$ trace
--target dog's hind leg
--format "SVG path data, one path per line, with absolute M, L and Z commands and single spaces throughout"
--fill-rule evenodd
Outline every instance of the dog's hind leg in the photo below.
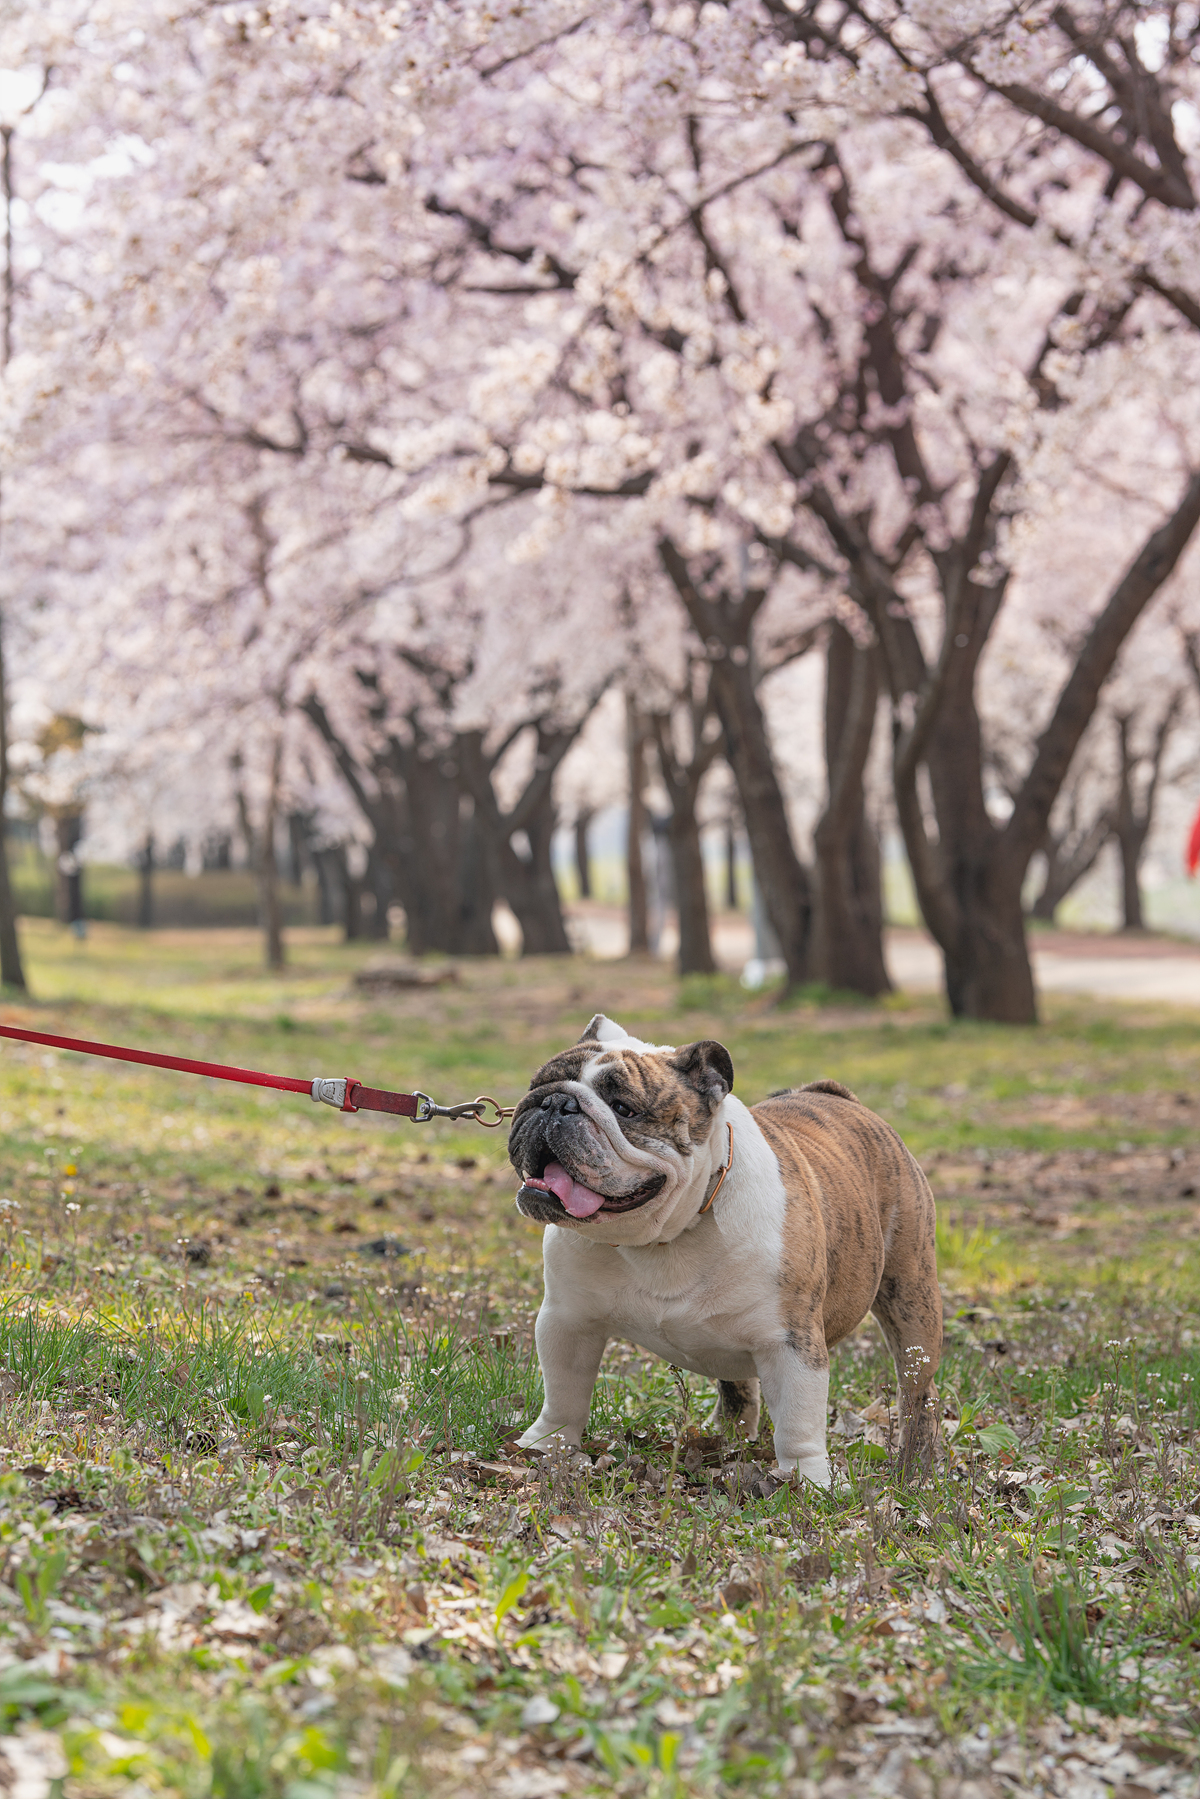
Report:
M 877 1295 L 871 1309 L 882 1329 L 896 1367 L 901 1412 L 900 1473 L 905 1480 L 920 1479 L 930 1468 L 939 1433 L 939 1405 L 935 1380 L 941 1352 L 943 1331 L 942 1298 L 937 1276 L 935 1242 L 935 1206 L 927 1181 L 914 1160 L 907 1156 L 913 1187 L 905 1206 L 898 1208 Z
M 719 1380 L 717 1400 L 707 1422 L 707 1430 L 725 1435 L 741 1435 L 751 1442 L 757 1439 L 760 1410 L 760 1389 L 758 1379 L 752 1378 L 740 1380 Z

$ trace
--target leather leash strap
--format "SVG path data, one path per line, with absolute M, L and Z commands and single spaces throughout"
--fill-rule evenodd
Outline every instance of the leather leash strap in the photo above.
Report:
M 727 1123 L 728 1139 L 728 1157 L 725 1165 L 721 1168 L 713 1185 L 697 1215 L 702 1216 L 709 1211 L 723 1183 L 733 1164 L 734 1152 L 733 1132 L 731 1124 Z
M 302 1094 L 344 1112 L 367 1110 L 406 1117 L 422 1123 L 436 1116 L 458 1119 L 467 1118 L 493 1129 L 512 1113 L 487 1095 L 451 1107 L 439 1107 L 423 1092 L 399 1093 L 369 1087 L 349 1077 L 307 1079 L 274 1075 L 223 1064 L 151 1052 L 9 1026 L 0 1026 L 0 1037 L 237 1083 Z M 481 1115 L 489 1104 L 496 1110 L 494 1120 Z

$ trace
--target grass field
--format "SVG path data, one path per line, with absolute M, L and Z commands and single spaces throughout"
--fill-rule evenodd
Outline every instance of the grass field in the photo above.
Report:
M 173 868 L 155 869 L 152 887 L 153 917 L 159 925 L 190 927 L 254 926 L 258 905 L 256 877 L 247 869 L 206 870 L 195 875 Z M 87 863 L 82 877 L 86 918 L 134 926 L 139 916 L 140 876 L 132 866 L 118 864 Z M 19 910 L 31 918 L 52 919 L 55 911 L 55 879 L 52 861 L 34 843 L 9 840 L 8 851 L 11 878 Z M 281 881 L 280 898 L 285 922 L 290 925 L 315 925 L 319 908 L 315 889 L 295 886 L 286 880 Z
M 933 1000 L 776 1008 L 722 978 L 682 984 L 651 963 L 466 963 L 459 984 L 372 1000 L 351 984 L 368 951 L 297 931 L 286 977 L 265 976 L 252 931 L 141 935 L 96 925 L 85 945 L 32 920 L 23 937 L 36 1002 L 3 1007 L 3 1020 L 302 1075 L 343 1073 L 452 1100 L 484 1091 L 513 1101 L 534 1067 L 600 1009 L 664 1041 L 716 1035 L 730 1047 L 743 1099 L 822 1074 L 844 1080 L 900 1128 L 935 1183 L 948 1337 L 942 1380 L 946 1461 L 916 1493 L 891 1479 L 894 1378 L 870 1321 L 835 1356 L 831 1401 L 834 1494 L 775 1484 L 753 1453 L 725 1459 L 704 1433 L 707 1385 L 614 1345 L 598 1386 L 587 1456 L 531 1461 L 511 1446 L 539 1399 L 530 1332 L 540 1290 L 539 1235 L 515 1213 L 502 1133 L 338 1115 L 301 1099 L 3 1045 L 0 1066 L 0 1792 L 294 1799 L 347 1795 L 766 1794 L 957 1799 L 1035 1792 L 1099 1799 L 1196 1792 L 1200 1616 L 1196 1388 L 1200 1378 L 1200 1019 L 1053 1001 L 1037 1031 L 949 1025 Z

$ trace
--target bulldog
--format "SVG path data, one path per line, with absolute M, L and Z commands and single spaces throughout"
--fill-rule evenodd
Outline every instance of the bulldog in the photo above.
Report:
M 610 1338 L 625 1339 L 718 1383 L 712 1427 L 757 1436 L 761 1392 L 770 1410 L 778 1472 L 830 1485 L 826 1438 L 830 1348 L 873 1312 L 895 1362 L 901 1404 L 900 1465 L 908 1477 L 929 1461 L 938 1430 L 935 1376 L 942 1346 L 942 1307 L 935 1260 L 933 1197 L 923 1173 L 894 1130 L 836 1081 L 815 1081 L 749 1108 L 731 1094 L 735 1074 L 726 1048 L 712 1040 L 677 1047 L 647 1044 L 598 1014 L 575 1045 L 540 1067 L 514 1114 L 509 1155 L 522 1181 L 515 1203 L 524 1215 L 544 1225 L 545 1294 L 535 1328 L 544 1389 L 542 1412 L 519 1440 L 526 1447 L 581 1443 L 602 1356 Z

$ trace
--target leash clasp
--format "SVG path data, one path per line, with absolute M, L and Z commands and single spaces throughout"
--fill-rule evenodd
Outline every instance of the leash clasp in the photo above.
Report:
M 492 1096 L 479 1096 L 473 1100 L 446 1107 L 437 1105 L 430 1096 L 418 1090 L 414 1096 L 419 1104 L 413 1122 L 422 1123 L 438 1116 L 455 1120 L 469 1118 L 485 1128 L 495 1129 L 515 1111 L 515 1107 L 502 1108 Z M 488 1106 L 494 1109 L 495 1117 L 490 1119 L 483 1115 Z

